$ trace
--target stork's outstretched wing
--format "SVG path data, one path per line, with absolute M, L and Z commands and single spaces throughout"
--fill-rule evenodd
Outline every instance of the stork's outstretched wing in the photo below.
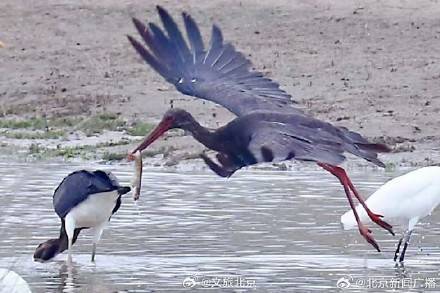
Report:
M 183 13 L 183 18 L 189 43 L 187 43 L 178 27 L 166 10 L 158 6 L 157 9 L 165 29 L 164 31 L 153 23 L 149 23 L 148 27 L 133 17 L 134 24 L 146 45 L 146 47 L 129 35 L 129 40 L 136 50 L 149 65 L 169 82 L 175 85 L 176 89 L 185 94 L 214 102 L 223 106 L 236 115 L 241 116 L 259 110 L 297 113 L 302 111 L 293 107 L 294 102 L 289 94 L 279 88 L 277 83 L 263 76 L 260 72 L 252 71 L 250 67 L 251 63 L 229 43 L 224 43 L 221 31 L 216 25 L 212 27 L 211 40 L 209 46 L 205 49 L 199 28 L 190 15 Z

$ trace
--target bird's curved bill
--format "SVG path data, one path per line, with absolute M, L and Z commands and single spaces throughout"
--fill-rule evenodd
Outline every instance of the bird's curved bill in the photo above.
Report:
M 145 149 L 156 140 L 164 133 L 171 128 L 173 123 L 173 119 L 171 118 L 164 118 L 156 127 L 144 140 L 140 145 L 131 152 L 130 153 L 128 157 L 128 160 L 133 160 L 133 156 L 137 151 L 141 151 L 141 152 Z

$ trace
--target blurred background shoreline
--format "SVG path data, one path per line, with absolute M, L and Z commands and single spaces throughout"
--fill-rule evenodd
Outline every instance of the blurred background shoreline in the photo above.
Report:
M 160 2 L 176 17 L 183 11 L 190 12 L 200 25 L 206 38 L 213 22 L 222 28 L 225 38 L 251 59 L 256 68 L 275 80 L 299 102 L 299 107 L 320 119 L 358 131 L 372 140 L 386 143 L 393 149 L 393 153 L 381 156 L 388 167 L 433 165 L 440 162 L 439 140 L 440 136 L 440 58 L 438 51 L 440 39 L 439 5 L 437 1 L 337 1 L 297 1 L 278 0 L 265 4 L 258 1 L 173 1 Z M 130 18 L 135 16 L 143 20 L 158 22 L 154 8 L 157 3 L 150 1 L 18 1 L 6 0 L 0 2 L 0 40 L 4 47 L 0 49 L 0 149 L 3 157 L 24 160 L 73 160 L 118 161 L 149 131 L 171 104 L 186 109 L 207 127 L 219 127 L 234 117 L 224 109 L 208 102 L 196 101 L 177 92 L 140 60 L 126 39 L 126 34 L 136 34 Z M 182 165 L 203 168 L 197 155 L 204 149 L 195 140 L 176 130 L 153 145 L 144 163 L 154 166 L 171 167 Z M 265 168 L 288 169 L 299 164 L 289 162 Z M 370 166 L 367 162 L 355 160 L 353 166 Z

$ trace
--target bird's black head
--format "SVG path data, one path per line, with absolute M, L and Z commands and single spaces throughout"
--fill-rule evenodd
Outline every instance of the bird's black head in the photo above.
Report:
M 162 134 L 171 129 L 178 128 L 182 129 L 187 130 L 193 125 L 195 121 L 192 115 L 186 111 L 178 108 L 174 108 L 167 111 L 164 115 L 160 123 L 156 127 L 135 150 L 130 153 L 133 154 L 137 152 L 137 151 L 141 151 L 145 149 L 162 135 Z
M 176 108 L 172 108 L 174 109 L 169 109 L 164 115 L 162 121 L 167 120 L 172 121 L 172 123 L 170 129 L 172 129 L 177 128 L 186 130 L 193 124 L 194 120 L 193 116 L 188 112 L 182 109 Z
M 60 240 L 58 239 L 51 239 L 47 241 L 40 244 L 39 245 L 36 249 L 34 255 L 34 260 L 40 262 L 44 262 L 49 260 L 53 258 L 58 254 L 59 254 Z
M 131 191 L 131 188 L 130 187 L 122 186 L 120 188 L 119 186 L 117 190 L 119 195 L 123 195 Z

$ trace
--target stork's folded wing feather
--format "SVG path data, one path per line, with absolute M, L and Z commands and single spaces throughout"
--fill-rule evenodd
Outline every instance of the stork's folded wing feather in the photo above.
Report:
M 160 7 L 157 7 L 165 32 L 151 22 L 147 26 L 137 19 L 133 19 L 134 24 L 147 47 L 145 47 L 133 37 L 127 36 L 136 50 L 149 65 L 169 82 L 175 85 L 176 89 L 185 94 L 214 102 L 223 106 L 238 116 L 244 115 L 257 110 L 297 113 L 302 112 L 294 106 L 294 102 L 289 94 L 279 88 L 277 83 L 265 77 L 260 73 L 252 70 L 250 61 L 248 60 L 229 43 L 224 43 L 221 31 L 217 26 L 213 26 L 209 46 L 205 49 L 199 28 L 190 15 L 183 13 L 183 18 L 188 38 L 188 45 L 178 27 L 167 11 Z
M 54 208 L 59 217 L 64 218 L 69 213 L 71 209 L 87 199 L 89 195 L 104 192 L 112 191 L 117 189 L 112 178 L 109 178 L 105 172 L 99 171 L 90 172 L 85 170 L 80 170 L 70 174 L 65 178 L 63 180 L 54 192 L 53 201 Z
M 261 122 L 252 136 L 248 147 L 250 151 L 259 162 L 270 161 L 281 161 L 293 159 L 308 161 L 317 161 L 334 165 L 338 165 L 345 160 L 343 143 L 341 139 L 328 133 L 321 136 L 308 135 L 311 133 L 304 128 L 298 127 L 292 127 L 288 124 L 273 122 Z
M 390 150 L 384 145 L 375 143 L 371 143 L 359 134 L 342 127 L 336 127 L 328 123 L 309 117 L 302 115 L 293 115 L 283 116 L 282 114 L 273 119 L 267 119 L 259 121 L 253 127 L 252 137 L 250 143 L 250 148 L 256 158 L 264 161 L 264 153 L 266 157 L 271 157 L 279 161 L 294 158 L 298 160 L 313 161 L 335 165 L 338 165 L 345 160 L 344 151 L 365 159 L 383 168 L 384 164 L 378 158 L 378 153 L 383 152 L 387 152 Z M 274 154 L 268 156 L 269 150 Z

